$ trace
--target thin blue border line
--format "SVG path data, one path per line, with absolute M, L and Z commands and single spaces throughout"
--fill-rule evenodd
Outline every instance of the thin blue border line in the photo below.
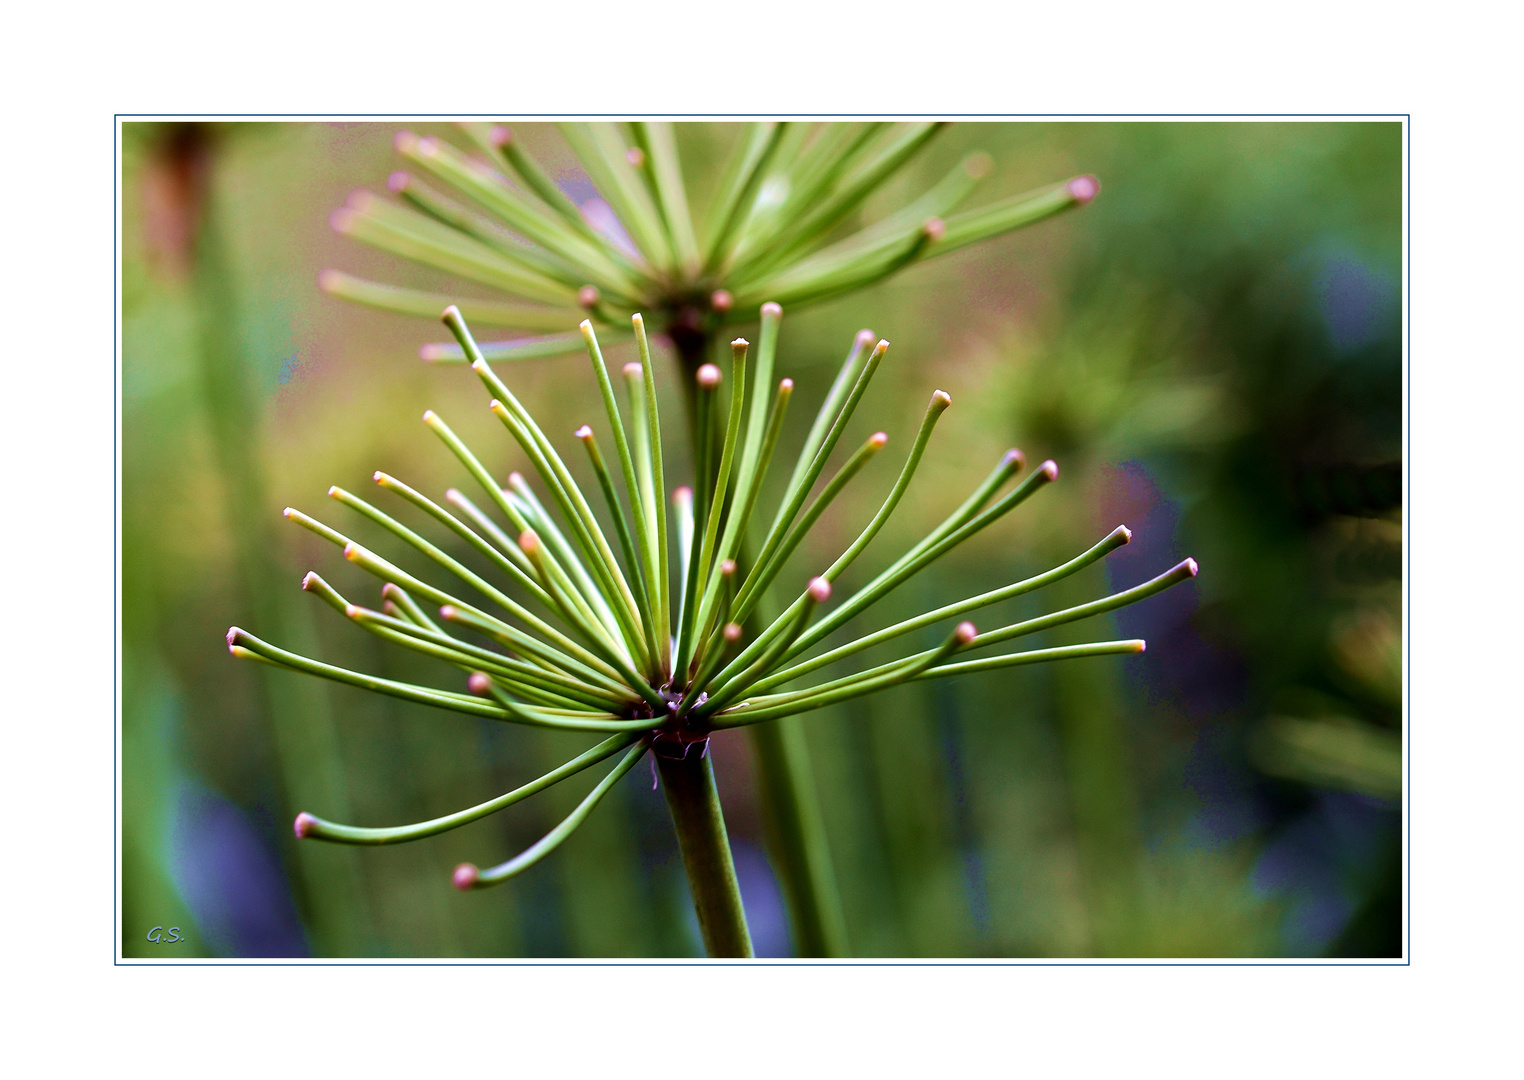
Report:
M 1411 740 L 1411 633 L 1405 635 L 1408 656 L 1404 674 L 1407 723 L 1404 840 L 1407 851 L 1407 899 L 1406 957 L 1399 962 L 1363 961 L 1290 961 L 1234 960 L 1212 963 L 1197 961 L 1035 961 L 998 959 L 975 961 L 820 961 L 787 959 L 765 964 L 705 960 L 639 961 L 586 960 L 580 961 L 485 960 L 464 963 L 432 960 L 411 961 L 360 961 L 315 959 L 308 962 L 281 962 L 174 960 L 126 960 L 113 949 L 113 967 L 558 967 L 692 967 L 723 966 L 756 968 L 787 967 L 1306 967 L 1412 967 Z M 1412 113 L 1184 113 L 966 114 L 864 113 L 770 114 L 655 113 L 648 116 L 697 116 L 733 119 L 751 116 L 942 116 L 1012 118 L 1107 117 L 1196 117 L 1401 118 L 1405 125 L 1404 169 L 1407 177 L 1405 239 L 1407 243 L 1406 291 L 1408 344 L 1404 380 L 1407 390 L 1407 437 L 1404 441 L 1404 468 L 1408 484 L 1404 509 L 1407 606 L 1411 624 L 1411 501 L 1412 203 Z M 119 124 L 137 118 L 162 116 L 217 117 L 245 116 L 314 118 L 332 115 L 386 117 L 499 116 L 503 113 L 214 113 L 119 113 L 113 114 L 113 450 L 113 484 L 115 490 L 118 458 L 116 355 L 119 347 L 116 305 L 120 267 L 117 209 L 121 194 L 121 178 L 116 143 Z M 113 727 L 113 825 L 119 835 L 117 782 L 119 715 Z M 120 636 L 119 587 L 116 551 L 113 555 L 113 612 Z M 616 115 L 604 113 L 512 113 L 522 117 Z M 113 650 L 113 694 L 115 706 L 120 680 L 117 659 L 118 648 Z M 116 889 L 115 903 L 121 897 L 119 859 L 112 875 Z M 113 530 L 119 533 L 119 492 L 113 504 Z M 113 928 L 113 938 L 122 931 L 120 925 Z

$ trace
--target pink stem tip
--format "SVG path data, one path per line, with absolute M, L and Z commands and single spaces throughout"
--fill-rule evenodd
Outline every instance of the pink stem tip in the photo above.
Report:
M 317 819 L 312 815 L 304 811 L 299 813 L 294 820 L 293 830 L 296 837 L 300 839 L 310 836 L 317 825 Z
M 452 879 L 454 887 L 461 891 L 466 891 L 475 887 L 479 879 L 480 873 L 477 867 L 470 863 L 461 863 L 454 870 Z
M 1095 176 L 1090 174 L 1086 174 L 1070 180 L 1067 185 L 1068 194 L 1077 202 L 1081 204 L 1086 204 L 1093 200 L 1099 191 L 1099 183 Z

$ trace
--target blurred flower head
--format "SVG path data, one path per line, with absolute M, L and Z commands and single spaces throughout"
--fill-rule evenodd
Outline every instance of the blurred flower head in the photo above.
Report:
M 479 345 L 487 359 L 552 355 L 581 350 L 581 335 L 562 331 L 584 315 L 605 335 L 627 336 L 631 313 L 642 310 L 672 339 L 690 372 L 706 359 L 704 346 L 739 313 L 753 311 L 766 300 L 797 307 L 855 291 L 909 266 L 1090 202 L 1100 190 L 1094 176 L 1080 176 L 969 211 L 954 213 L 992 168 L 988 154 L 972 153 L 918 198 L 863 227 L 859 212 L 945 125 L 938 123 L 755 123 L 742 125 L 703 215 L 694 212 L 672 123 L 608 122 L 558 125 L 575 158 L 578 184 L 558 184 L 512 131 L 500 125 L 461 124 L 476 156 L 436 137 L 400 132 L 394 146 L 414 171 L 393 172 L 387 186 L 394 200 L 359 190 L 331 218 L 337 231 L 394 254 L 485 287 L 494 295 L 456 301 L 471 321 L 539 333 Z M 326 270 L 319 281 L 329 293 L 384 309 L 433 317 L 450 298 Z M 425 359 L 463 359 L 458 343 L 425 346 Z

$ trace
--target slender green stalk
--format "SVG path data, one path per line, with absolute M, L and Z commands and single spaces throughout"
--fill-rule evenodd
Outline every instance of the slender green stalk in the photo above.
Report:
M 741 958 L 752 957 L 753 951 L 709 755 L 706 746 L 696 746 L 681 759 L 657 755 L 656 759 L 668 805 L 674 823 L 705 948 L 710 957 Z
M 775 549 L 766 564 L 759 564 L 743 585 L 736 604 L 737 616 L 743 619 L 749 611 L 751 598 L 770 585 L 784 564 L 819 518 L 847 484 L 888 441 L 886 433 L 878 432 L 871 436 L 837 472 L 800 519 L 791 526 L 781 542 Z
M 438 269 L 533 300 L 552 305 L 575 306 L 578 290 L 518 267 L 501 254 L 480 241 L 460 234 L 444 237 L 435 232 L 436 225 L 418 214 L 410 229 L 394 218 L 379 215 L 376 207 L 384 205 L 373 196 L 361 191 L 352 196 L 348 204 L 331 214 L 330 223 L 340 233 Z
M 481 356 L 488 361 L 514 361 L 568 355 L 580 351 L 584 345 L 581 336 L 575 332 L 533 337 L 525 337 L 507 341 L 481 343 L 478 348 Z M 427 363 L 455 364 L 468 362 L 466 351 L 457 343 L 424 345 L 420 350 L 420 358 Z
M 377 484 L 387 490 L 395 492 L 439 521 L 495 565 L 519 585 L 543 603 L 550 605 L 550 598 L 533 578 L 499 548 L 488 542 L 444 509 L 409 486 L 386 473 L 377 471 L 373 478 Z
M 572 124 L 561 124 L 562 133 L 588 171 L 589 176 L 625 226 L 631 239 L 645 260 L 658 271 L 669 271 L 672 265 L 672 255 L 666 241 L 659 214 L 628 162 L 622 138 L 612 123 Z
M 765 174 L 771 157 L 789 126 L 788 122 L 755 124 L 744 143 L 736 152 L 711 206 L 704 264 L 704 272 L 712 272 L 728 256 L 731 239 L 741 218 L 741 212 L 750 205 Z
M 451 711 L 494 720 L 523 720 L 503 708 L 466 695 L 444 690 L 433 690 L 365 674 L 316 661 L 279 649 L 236 627 L 228 633 L 230 651 L 237 655 L 247 652 L 289 668 L 398 698 Z M 631 726 L 610 714 L 587 714 L 586 719 L 557 721 L 547 720 L 537 725 L 561 728 L 565 730 L 606 731 L 629 730 Z
M 969 647 L 975 641 L 976 633 L 973 624 L 965 622 L 956 627 L 943 644 L 922 654 L 856 676 L 840 685 L 827 684 L 802 693 L 796 698 L 790 695 L 778 695 L 791 700 L 779 702 L 767 698 L 713 717 L 717 728 L 774 719 L 796 712 L 803 712 L 899 684 L 931 667 L 957 650 Z
M 658 674 L 664 678 L 670 674 L 672 665 L 668 527 L 665 505 L 665 477 L 659 413 L 652 361 L 642 316 L 637 313 L 631 318 L 640 359 L 650 444 L 652 487 L 652 511 L 654 518 L 657 557 L 651 571 L 657 587 L 653 590 L 656 609 L 654 620 L 658 633 Z M 686 249 L 694 260 L 697 256 L 691 230 L 686 235 Z M 688 220 L 686 203 L 680 203 L 684 223 Z M 675 147 L 673 146 L 671 168 L 676 171 Z M 680 174 L 675 181 L 681 191 Z
M 721 518 L 738 443 L 745 397 L 746 369 L 748 342 L 739 338 L 732 341 L 732 394 L 724 442 L 717 472 L 699 560 L 699 581 L 706 583 L 698 607 L 697 623 L 702 628 L 707 625 L 720 584 L 720 577 L 710 570 L 726 558 L 715 559 Z
M 640 507 L 639 487 L 634 460 L 599 343 L 590 322 L 585 320 L 579 326 L 584 339 L 604 403 L 621 466 L 635 531 L 635 541 L 642 558 L 638 560 L 646 584 L 644 602 L 638 608 L 646 638 L 647 656 L 654 657 L 660 655 L 660 644 L 656 627 L 650 613 L 654 610 L 654 593 L 659 586 L 644 568 L 650 565 L 649 555 L 655 540 L 648 527 L 648 519 Z
M 628 573 L 648 605 L 649 591 L 648 580 L 640 561 L 630 528 L 629 521 L 591 427 L 584 424 L 573 433 L 584 445 L 614 524 Z
M 621 648 L 625 647 L 622 637 L 623 631 L 615 610 L 610 606 L 561 531 L 521 474 L 514 472 L 508 476 L 509 502 L 517 505 L 529 528 L 544 540 L 557 563 L 568 576 L 582 602 L 594 613 L 599 624 Z
M 672 125 L 665 122 L 636 122 L 633 126 L 639 133 L 641 144 L 649 155 L 651 174 L 667 235 L 680 270 L 691 275 L 698 271 L 701 260 L 686 196 L 681 167 Z
M 757 682 L 752 689 L 758 692 L 780 685 L 870 647 L 945 619 L 955 617 L 1001 601 L 1031 592 L 1076 573 L 1130 540 L 1131 531 L 1122 525 L 1083 554 L 1050 571 L 908 619 L 780 671 Z
M 451 295 L 423 291 L 365 280 L 338 270 L 326 270 L 319 276 L 319 286 L 328 294 L 381 310 L 408 315 L 433 317 L 454 299 Z M 455 300 L 471 323 L 508 327 L 524 330 L 559 331 L 576 319 L 575 308 L 568 306 L 560 308 L 486 300 Z
M 623 267 L 634 270 L 625 253 L 609 242 L 608 238 L 589 225 L 580 210 L 513 137 L 509 129 L 500 125 L 491 130 L 490 141 L 517 176 L 554 212 L 569 226 L 589 241 L 598 246 L 611 261 Z M 434 314 L 445 305 L 439 305 L 430 314 Z
M 783 542 L 785 534 L 819 476 L 867 387 L 888 349 L 888 342 L 880 341 L 875 347 L 826 433 L 810 464 L 797 479 L 776 516 L 758 557 L 758 565 L 765 571 L 773 556 Z M 742 616 L 749 610 L 743 601 Z M 754 590 L 747 600 L 755 596 Z
M 468 863 L 456 868 L 455 881 L 457 888 L 469 889 L 498 884 L 524 871 L 542 859 L 567 839 L 580 825 L 613 786 L 635 766 L 646 751 L 646 744 L 644 739 L 630 749 L 619 763 L 589 794 L 572 813 L 543 838 L 521 854 L 499 865 L 483 871 Z
M 398 149 L 420 165 L 446 180 L 507 222 L 514 229 L 537 244 L 570 260 L 596 276 L 593 283 L 606 290 L 617 290 L 626 297 L 638 295 L 638 284 L 598 248 L 565 227 L 564 223 L 539 213 L 491 174 L 474 166 L 455 149 L 436 139 L 426 137 L 412 140 L 398 139 Z
M 406 826 L 383 828 L 348 826 L 327 821 L 307 813 L 298 814 L 296 828 L 297 836 L 351 844 L 380 845 L 404 842 L 436 835 L 484 818 L 539 792 L 617 753 L 639 738 L 635 735 L 614 735 L 556 769 L 521 787 L 470 808 L 430 820 Z

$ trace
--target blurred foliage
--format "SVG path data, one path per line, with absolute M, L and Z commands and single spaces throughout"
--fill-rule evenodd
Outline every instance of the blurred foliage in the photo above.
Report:
M 1150 639 L 1144 657 L 989 673 L 946 686 L 920 684 L 810 715 L 807 728 L 855 952 L 878 956 L 1397 955 L 1401 949 L 1401 131 L 1396 123 L 954 124 L 861 212 L 868 223 L 923 191 L 977 146 L 994 156 L 989 198 L 1026 191 L 1056 176 L 1096 172 L 1103 192 L 1085 211 L 968 249 L 785 321 L 778 366 L 814 402 L 859 326 L 894 341 L 893 359 L 863 412 L 906 441 L 932 388 L 948 390 L 960 419 L 940 430 L 905 508 L 865 556 L 860 581 L 951 509 L 1008 445 L 1060 461 L 1062 479 L 1020 520 L 982 536 L 887 599 L 874 624 L 1053 565 L 1125 522 L 1134 542 L 1071 583 L 1077 598 L 1135 583 L 1167 558 L 1198 557 L 1199 580 L 1113 617 L 1118 632 Z M 589 787 L 571 784 L 431 844 L 374 850 L 298 849 L 288 825 L 298 808 L 376 826 L 414 820 L 507 790 L 563 751 L 555 736 L 507 730 L 231 662 L 220 637 L 229 622 L 252 612 L 320 655 L 403 679 L 428 674 L 361 635 L 323 633 L 296 581 L 310 568 L 365 589 L 321 543 L 281 524 L 278 512 L 385 469 L 443 488 L 457 479 L 415 417 L 425 405 L 478 417 L 474 376 L 417 363 L 417 346 L 439 336 L 429 322 L 354 308 L 319 294 L 315 277 L 328 264 L 392 273 L 329 232 L 327 214 L 355 185 L 392 169 L 391 126 L 299 123 L 198 128 L 126 124 L 123 141 L 123 939 L 126 955 L 694 955 L 699 947 L 662 798 L 637 770 L 562 851 L 509 888 L 462 896 L 448 887 L 449 870 L 466 852 L 524 847 Z M 718 737 L 715 759 L 759 955 L 788 949 L 776 884 L 766 865 L 748 744 Z M 529 408 L 572 417 L 593 395 L 549 358 L 512 367 L 513 386 Z M 861 501 L 834 507 L 817 531 L 824 546 L 853 534 L 893 476 L 868 470 Z M 725 142 L 706 126 L 679 131 L 694 172 Z M 520 124 L 515 130 L 557 161 L 554 132 Z M 1063 595 L 1008 601 L 1013 617 L 1067 600 Z M 186 927 L 186 942 L 148 943 L 157 925 Z M 461 434 L 498 447 L 487 416 Z M 793 560 L 802 571 L 829 555 L 808 545 Z M 445 287 L 420 269 L 410 287 Z M 801 440 L 806 408 L 783 437 Z

